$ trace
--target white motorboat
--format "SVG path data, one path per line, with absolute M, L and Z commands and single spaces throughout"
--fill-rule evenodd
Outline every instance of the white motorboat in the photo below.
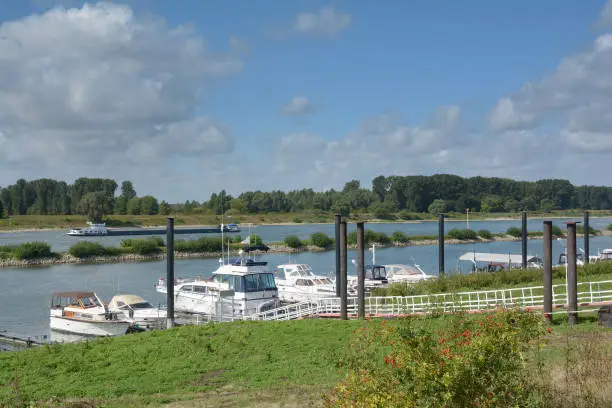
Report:
M 61 292 L 53 293 L 52 298 L 50 312 L 50 329 L 65 332 L 88 336 L 114 336 L 126 333 L 131 324 L 127 320 L 122 320 L 114 313 L 109 312 L 101 300 L 94 292 L 75 291 L 73 292 Z
M 89 227 L 81 228 L 71 229 L 65 234 L 71 236 L 103 236 L 108 235 L 108 229 L 104 223 L 96 223 L 88 222 Z
M 597 261 L 612 261 L 612 248 L 607 248 L 609 249 L 604 249 L 604 250 L 600 252 L 598 250 Z
M 459 257 L 459 261 L 465 261 L 472 262 L 472 271 L 483 271 L 494 272 L 503 270 L 518 269 L 522 267 L 522 254 L 485 253 L 467 252 Z M 543 267 L 543 262 L 540 257 L 528 255 L 527 258 L 527 268 L 534 268 L 539 269 Z
M 276 267 L 275 274 L 282 277 L 277 277 L 276 280 L 280 300 L 290 302 L 316 301 L 317 299 L 335 297 L 336 293 L 335 288 L 335 283 L 327 277 L 314 274 L 312 268 L 307 264 L 283 264 Z
M 412 283 L 424 280 L 434 279 L 436 276 L 426 274 L 419 265 L 415 264 L 411 265 L 405 264 L 391 264 L 387 265 L 384 265 L 388 278 L 389 283 L 398 283 L 402 282 L 407 283 Z
M 164 326 L 167 314 L 166 310 L 156 307 L 141 297 L 133 294 L 115 295 L 109 302 L 108 308 L 111 313 L 116 313 L 119 318 L 127 321 L 136 327 L 144 329 L 160 328 Z
M 221 258 L 219 268 L 212 273 L 212 277 L 208 280 L 197 278 L 193 280 L 186 280 L 174 286 L 175 310 L 188 313 L 205 314 L 217 318 L 239 318 L 272 309 L 279 306 L 278 290 L 272 273 L 265 270 L 266 262 L 258 262 L 244 258 L 244 252 L 240 250 L 240 258 L 225 263 Z M 167 293 L 166 281 L 160 279 L 155 289 L 161 293 Z

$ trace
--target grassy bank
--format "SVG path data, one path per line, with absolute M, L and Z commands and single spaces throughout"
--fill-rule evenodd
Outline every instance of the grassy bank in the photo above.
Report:
M 86 216 L 74 215 L 18 215 L 8 218 L 0 219 L 0 231 L 12 230 L 65 229 L 85 225 L 87 220 Z M 330 223 L 334 222 L 334 214 L 329 212 L 315 211 L 311 212 L 274 213 L 258 214 L 237 214 L 225 217 L 225 223 L 260 224 L 287 224 Z M 110 215 L 104 220 L 109 227 L 142 227 L 165 226 L 167 215 Z M 415 213 L 402 211 L 388 216 L 384 219 L 376 218 L 372 213 L 355 213 L 348 216 L 349 221 L 386 222 L 434 221 L 436 216 L 426 213 Z M 195 213 L 191 214 L 173 214 L 176 226 L 217 225 L 221 223 L 221 216 L 210 213 Z M 520 219 L 520 213 L 470 213 L 470 220 Z M 528 215 L 532 218 L 579 217 L 583 215 L 582 210 L 570 210 L 568 211 L 554 211 L 550 213 L 533 212 Z M 450 213 L 446 215 L 449 220 L 465 220 L 466 216 L 462 213 Z M 612 211 L 591 211 L 591 217 L 612 216 Z
M 322 406 L 321 393 L 330 393 L 334 385 L 355 375 L 380 370 L 377 380 L 391 379 L 386 368 L 391 368 L 383 359 L 390 349 L 389 335 L 429 333 L 437 337 L 457 330 L 457 325 L 476 324 L 481 317 L 442 317 L 435 318 L 385 321 L 343 321 L 319 319 L 283 322 L 240 322 L 184 327 L 166 331 L 144 333 L 77 344 L 44 346 L 18 353 L 0 353 L 0 406 L 76 406 L 132 407 L 169 405 L 174 407 L 207 406 L 241 407 L 248 406 Z M 560 319 L 547 336 L 546 354 L 540 352 L 542 367 L 562 367 L 563 359 L 557 358 L 571 347 L 575 351 L 586 337 L 572 335 L 578 331 L 568 329 Z M 497 356 L 509 346 L 516 344 L 525 353 L 538 351 L 529 346 L 531 339 L 541 337 L 542 329 L 535 318 L 532 323 L 515 327 L 514 331 L 519 337 L 509 335 L 485 337 L 496 344 Z M 527 381 L 539 366 L 530 364 L 526 371 L 519 367 L 497 366 L 493 362 L 511 361 L 508 354 L 499 361 L 483 342 L 482 350 L 492 370 L 472 372 L 475 382 L 511 375 Z M 604 347 L 610 346 L 609 331 L 598 330 L 592 322 L 579 325 L 582 334 L 606 336 Z M 530 386 L 541 396 L 549 388 L 530 382 Z M 461 377 L 445 377 L 454 385 L 462 385 Z M 365 343 L 361 341 L 366 332 L 378 341 Z M 418 378 L 431 382 L 431 387 L 440 387 L 439 381 Z M 581 381 L 594 380 L 592 373 Z M 501 315 L 495 321 L 504 322 L 505 317 Z M 609 369 L 609 358 L 602 363 Z M 402 361 L 408 367 L 411 361 Z

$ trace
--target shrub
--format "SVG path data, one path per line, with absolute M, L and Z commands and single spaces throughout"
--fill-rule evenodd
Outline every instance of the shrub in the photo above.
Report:
M 97 256 L 120 255 L 122 252 L 120 248 L 109 247 L 105 247 L 100 244 L 96 242 L 83 241 L 75 244 L 68 250 L 69 254 L 75 257 L 80 258 L 84 258 L 93 257 Z
M 330 246 L 333 242 L 333 240 L 325 234 L 321 232 L 316 232 L 311 234 L 310 239 L 311 243 L 315 246 L 321 248 L 326 248 Z
M 551 230 L 553 236 L 559 237 L 563 236 L 563 233 L 560 227 L 556 225 L 553 225 Z
M 293 223 L 302 223 L 303 221 L 303 220 L 297 217 L 294 217 L 292 220 Z
M 44 242 L 27 242 L 19 245 L 13 249 L 12 253 L 13 257 L 20 260 L 24 260 L 40 258 L 48 258 L 54 256 L 54 254 L 51 250 L 50 245 Z
M 518 238 L 522 237 L 522 229 L 517 227 L 511 227 L 507 229 L 506 234 L 516 238 Z
M 461 229 L 453 228 L 448 232 L 448 236 L 455 239 L 462 240 L 473 240 L 478 238 L 478 233 L 477 235 L 476 231 L 465 229 Z
M 364 243 L 367 244 L 378 243 L 384 245 L 392 243 L 392 239 L 384 233 L 366 229 L 364 232 Z M 353 231 L 347 235 L 347 243 L 351 245 L 357 245 L 357 231 Z
M 363 326 L 356 334 L 347 351 L 341 354 L 337 366 L 348 370 L 345 379 L 323 398 L 325 407 L 379 406 L 390 407 L 474 407 L 500 407 L 521 406 L 532 397 L 533 389 L 525 385 L 529 379 L 528 369 L 524 362 L 527 354 L 541 343 L 545 330 L 541 316 L 524 312 L 508 311 L 476 317 L 459 315 L 448 318 L 426 319 L 406 319 L 393 325 L 383 320 L 380 325 Z
M 399 218 L 403 219 L 404 220 L 421 220 L 422 218 L 421 216 L 406 210 L 403 210 L 398 213 Z
M 236 235 L 231 238 L 231 242 L 234 243 L 238 244 L 241 243 L 242 239 L 241 235 Z
M 489 230 L 483 229 L 478 231 L 478 236 L 483 239 L 490 239 L 494 236 L 492 234 Z
M 263 241 L 259 235 L 251 235 L 249 241 L 250 245 L 262 245 L 263 243 Z
M 600 231 L 593 228 L 594 227 L 589 226 L 589 234 L 593 236 L 596 235 L 597 235 L 601 232 Z M 576 232 L 579 234 L 583 234 L 585 233 L 585 229 L 583 225 L 577 225 L 576 228 Z
M 300 239 L 295 235 L 289 235 L 284 238 L 284 244 L 290 248 L 294 248 L 295 249 L 300 247 L 303 245 Z
M 151 238 L 139 239 L 125 239 L 121 241 L 121 247 L 126 248 L 129 252 L 141 255 L 146 255 L 158 253 L 161 251 L 160 247 L 164 245 L 164 240 L 160 237 L 149 237 Z
M 606 226 L 606 230 L 608 231 L 612 231 L 612 224 L 610 224 Z
M 203 237 L 196 240 L 179 240 L 175 241 L 174 245 L 174 249 L 176 252 L 193 253 L 216 253 L 221 251 L 222 247 L 222 242 L 220 237 Z
M 394 242 L 401 243 L 405 243 L 409 242 L 409 238 L 404 232 L 400 231 L 396 231 L 392 233 L 391 240 Z

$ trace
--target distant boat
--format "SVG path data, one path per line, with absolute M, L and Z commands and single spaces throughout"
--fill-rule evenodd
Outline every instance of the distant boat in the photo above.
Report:
M 467 261 L 473 263 L 473 271 L 483 271 L 493 272 L 510 269 L 520 269 L 522 266 L 522 254 L 487 253 L 467 252 L 459 257 L 459 261 Z M 534 256 L 527 256 L 527 268 L 543 268 L 543 262 L 541 258 Z M 484 267 L 479 267 L 479 265 L 484 265 Z
M 241 231 L 237 224 L 233 223 L 231 224 L 229 224 L 226 226 L 224 231 L 227 232 L 239 232 Z
M 103 236 L 108 235 L 108 229 L 104 223 L 96 223 L 88 222 L 89 227 L 81 228 L 71 229 L 65 234 L 71 236 Z

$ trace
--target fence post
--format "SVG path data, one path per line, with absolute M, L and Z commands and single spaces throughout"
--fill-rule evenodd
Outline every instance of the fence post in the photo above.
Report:
M 577 289 L 576 250 L 576 222 L 567 222 L 567 283 L 568 305 L 568 313 L 570 326 L 577 323 Z

